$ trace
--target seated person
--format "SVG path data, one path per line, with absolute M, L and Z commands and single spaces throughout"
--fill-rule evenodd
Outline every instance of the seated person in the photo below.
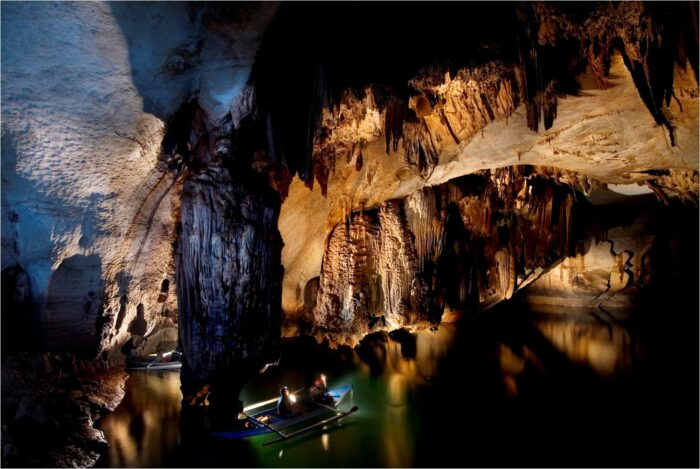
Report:
M 208 398 L 210 394 L 210 388 L 208 384 L 205 384 L 202 388 L 197 391 L 194 395 L 188 397 L 189 405 L 197 407 L 205 407 L 209 405 L 209 402 Z
M 285 418 L 294 416 L 298 413 L 294 401 L 293 396 L 290 396 L 289 389 L 285 386 L 280 389 L 280 396 L 277 403 L 277 412 L 278 416 Z
M 312 400 L 312 401 L 324 404 L 330 405 L 334 404 L 334 399 L 330 394 L 326 384 L 326 378 L 324 374 L 321 374 L 319 379 L 315 381 L 313 386 L 309 389 L 309 394 Z

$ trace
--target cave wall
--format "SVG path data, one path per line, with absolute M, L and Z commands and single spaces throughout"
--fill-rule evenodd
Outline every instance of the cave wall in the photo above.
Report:
M 326 239 L 330 231 L 335 226 L 327 223 L 324 215 L 328 210 L 330 199 L 322 195 L 320 187 L 316 184 L 310 191 L 301 180 L 295 178 L 290 185 L 289 194 L 282 204 L 279 219 L 279 229 L 284 241 L 281 258 L 285 269 L 282 293 L 282 307 L 286 317 L 293 323 L 297 320 L 305 305 L 303 294 L 307 284 L 311 279 L 319 276 Z
M 123 294 L 130 298 L 124 314 L 127 322 L 135 315 L 137 303 L 145 303 L 150 316 L 161 312 L 156 302 L 161 281 L 173 274 L 167 240 L 172 236 L 171 198 L 165 195 L 159 205 L 154 204 L 174 178 L 158 162 L 158 151 L 164 123 L 155 116 L 143 112 L 141 96 L 131 80 L 131 68 L 122 33 L 107 4 L 20 3 L 2 6 L 3 117 L 2 164 L 3 268 L 17 264 L 27 271 L 32 287 L 32 305 L 42 322 L 42 336 L 49 348 L 90 349 L 95 353 L 103 338 L 103 345 L 126 339 L 126 331 L 114 328 Z M 97 316 L 109 315 L 109 329 L 104 337 Z M 141 248 L 156 236 L 165 242 Z M 136 252 L 148 252 L 150 262 L 139 259 Z
M 352 343 L 358 335 L 379 328 L 432 326 L 445 310 L 481 310 L 512 295 L 572 252 L 572 199 L 607 184 L 625 191 L 644 189 L 671 206 L 676 198 L 698 204 L 698 105 L 697 36 L 695 3 L 580 4 L 572 9 L 552 3 L 511 5 L 480 4 L 478 13 L 407 6 L 401 11 L 421 25 L 422 34 L 406 37 L 394 11 L 371 7 L 262 3 L 9 3 L 2 3 L 2 215 L 3 344 L 85 352 L 91 358 L 102 351 L 113 352 L 132 335 L 150 335 L 144 354 L 174 346 L 179 315 L 182 348 L 186 349 L 185 388 L 200 379 L 222 387 L 227 413 L 237 389 L 230 375 L 246 376 L 274 351 L 279 327 L 279 285 L 282 281 L 282 305 L 292 322 L 299 318 L 317 335 Z M 649 237 L 625 229 L 583 241 L 582 256 L 559 263 L 531 292 L 614 302 L 627 297 L 619 288 L 644 278 L 646 258 L 666 272 L 689 263 L 671 235 L 655 236 L 651 249 L 665 254 L 645 258 Z M 240 173 L 212 163 L 222 122 L 263 139 L 266 147 Z M 666 280 L 655 279 L 657 293 L 679 281 L 688 292 L 698 285 L 680 271 Z M 286 199 L 280 213 L 285 278 L 277 260 L 281 243 L 273 222 L 279 209 L 273 186 Z M 373 34 L 336 34 L 354 29 L 361 23 Z M 546 165 L 545 171 L 512 169 L 523 164 Z M 457 51 L 454 67 L 445 59 Z
M 182 3 L 129 2 L 103 3 L 17 3 L 2 4 L 2 269 L 23 269 L 30 283 L 32 297 L 25 311 L 16 311 L 38 327 L 41 346 L 57 349 L 81 349 L 96 355 L 100 350 L 115 350 L 132 335 L 128 330 L 140 304 L 148 324 L 147 334 L 175 325 L 177 317 L 173 247 L 182 181 L 177 155 L 163 152 L 161 145 L 172 115 L 195 95 L 215 126 L 230 109 L 248 79 L 261 34 L 278 5 L 270 3 L 231 6 Z M 165 279 L 171 286 L 168 291 L 161 291 Z M 83 270 L 80 259 L 91 259 Z
M 629 196 L 601 205 L 589 205 L 584 216 L 585 233 L 579 240 L 570 255 L 540 277 L 523 291 L 519 298 L 535 308 L 546 310 L 559 307 L 598 308 L 603 311 L 615 311 L 622 315 L 634 310 L 648 307 L 645 300 L 658 294 L 655 302 L 693 303 L 693 289 L 687 289 L 688 279 L 697 275 L 689 264 L 695 250 L 688 241 L 697 230 L 698 209 L 692 203 L 671 202 L 670 206 L 650 195 Z M 689 257 L 683 260 L 661 246 L 683 246 Z M 674 284 L 663 279 L 670 277 L 683 278 Z M 665 290 L 653 287 L 662 283 L 666 285 Z
M 631 308 L 636 295 L 647 286 L 652 276 L 651 267 L 650 250 L 654 240 L 656 230 L 649 223 L 649 217 L 641 216 L 630 226 L 619 226 L 577 243 L 575 255 L 568 257 L 530 285 L 523 294 L 524 300 L 533 305 L 553 305 L 582 307 Z
M 142 304 L 151 331 L 177 320 L 176 296 L 160 291 L 164 279 L 174 285 L 172 246 L 182 180 L 177 170 L 181 155 L 161 149 L 166 130 L 177 127 L 172 116 L 194 97 L 207 118 L 203 125 L 212 130 L 229 114 L 236 128 L 250 115 L 275 122 L 269 143 L 288 144 L 287 138 L 305 140 L 292 151 L 269 151 L 293 172 L 305 173 L 310 190 L 295 178 L 281 212 L 279 227 L 285 240 L 283 308 L 293 315 L 304 309 L 303 292 L 308 281 L 320 274 L 325 241 L 332 228 L 360 208 L 376 209 L 383 203 L 476 171 L 518 164 L 543 164 L 588 175 L 600 184 L 647 185 L 659 198 L 697 200 L 697 34 L 687 27 L 694 5 L 655 6 L 650 4 L 584 5 L 569 11 L 565 5 L 533 4 L 522 10 L 480 5 L 489 15 L 450 16 L 461 28 L 448 28 L 436 21 L 420 43 L 408 45 L 389 29 L 377 28 L 393 49 L 377 48 L 372 37 L 330 40 L 311 50 L 302 45 L 318 43 L 323 33 L 366 13 L 334 7 L 286 6 L 272 34 L 264 33 L 280 6 L 274 3 L 233 5 L 143 2 L 102 4 L 72 3 L 9 3 L 3 5 L 2 268 L 23 268 L 31 284 L 33 317 L 43 314 L 52 277 L 67 258 L 100 255 L 100 264 L 67 303 L 76 318 L 87 303 L 104 312 L 97 323 L 99 348 L 111 348 L 129 338 L 128 327 Z M 478 45 L 479 55 L 445 67 L 443 49 L 464 60 L 465 44 Z M 267 34 L 271 39 L 259 64 L 262 80 L 250 80 L 260 45 Z M 407 7 L 405 15 L 439 17 L 442 11 Z M 100 308 L 89 294 L 93 284 L 105 285 Z M 544 82 L 529 93 L 537 65 L 542 66 Z M 79 322 L 65 321 L 77 327 L 55 346 L 69 345 L 68 337 L 85 329 Z M 386 13 L 370 9 L 370 20 L 381 25 Z M 327 13 L 336 13 L 337 24 L 317 20 Z M 370 70 L 364 70 L 353 57 L 367 58 Z M 309 50 L 302 58 L 279 51 Z M 465 42 L 445 40 L 460 33 Z M 279 114 L 278 104 L 290 104 Z M 52 302 L 61 301 L 54 289 Z
M 602 315 L 611 310 L 623 315 L 643 304 L 660 278 L 670 275 L 687 276 L 692 274 L 687 262 L 664 260 L 669 254 L 658 246 L 676 246 L 693 236 L 691 226 L 698 213 L 696 204 L 677 200 L 669 204 L 651 194 L 622 195 L 596 185 L 595 181 L 576 173 L 540 166 L 516 166 L 478 172 L 435 187 L 424 188 L 405 198 L 386 202 L 377 209 L 354 212 L 332 230 L 325 249 L 315 310 L 300 315 L 300 328 L 334 344 L 355 343 L 368 332 L 401 328 L 418 329 L 458 318 L 463 312 L 480 313 L 505 300 L 516 298 L 532 307 L 559 310 L 563 307 L 599 308 Z M 679 286 L 661 294 L 692 302 L 692 292 Z M 684 214 L 669 224 L 672 214 Z
M 389 201 L 376 210 L 365 213 L 354 213 L 347 221 L 336 226 L 329 238 L 325 252 L 316 309 L 311 320 L 317 332 L 328 332 L 333 336 L 351 337 L 358 334 L 363 335 L 376 327 L 393 329 L 415 324 L 427 318 L 418 270 L 418 258 L 409 229 L 408 231 L 402 201 Z

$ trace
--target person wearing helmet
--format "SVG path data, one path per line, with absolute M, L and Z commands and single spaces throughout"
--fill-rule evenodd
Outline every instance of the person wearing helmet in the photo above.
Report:
M 327 387 L 326 378 L 325 374 L 321 374 L 319 378 L 315 380 L 313 386 L 309 390 L 309 394 L 312 400 L 312 401 L 321 403 L 326 404 L 332 404 L 334 401 L 333 397 L 331 396 Z
M 289 388 L 285 386 L 280 389 L 280 396 L 277 403 L 277 414 L 281 417 L 289 417 L 295 415 L 295 408 L 294 403 L 290 395 Z

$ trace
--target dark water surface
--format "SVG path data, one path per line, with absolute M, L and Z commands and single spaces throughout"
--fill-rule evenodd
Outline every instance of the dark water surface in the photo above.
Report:
M 294 389 L 307 386 L 318 372 L 326 372 L 331 387 L 352 384 L 354 393 L 342 408 L 358 405 L 360 410 L 325 430 L 275 445 L 262 446 L 275 437 L 267 435 L 234 442 L 212 440 L 206 436 L 207 420 L 181 420 L 179 372 L 132 372 L 125 399 L 118 408 L 99 423 L 111 446 L 99 464 L 104 467 L 204 467 L 267 466 L 278 467 L 539 466 L 602 466 L 651 467 L 698 466 L 698 378 L 697 331 L 685 331 L 648 320 L 643 314 L 606 314 L 600 311 L 553 311 L 538 314 L 511 306 L 453 324 L 441 324 L 437 332 L 368 337 L 359 348 L 333 351 L 302 338 L 285 344 L 280 366 L 271 368 L 244 389 L 241 398 L 246 404 L 275 396 L 281 384 Z

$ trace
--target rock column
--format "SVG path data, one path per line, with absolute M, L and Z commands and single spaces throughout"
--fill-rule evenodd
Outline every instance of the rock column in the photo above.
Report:
M 212 162 L 204 170 L 190 178 L 182 188 L 181 223 L 177 253 L 177 279 L 180 327 L 180 340 L 185 362 L 182 371 L 182 387 L 185 398 L 205 385 L 210 385 L 211 415 L 220 417 L 223 423 L 231 421 L 239 404 L 237 397 L 242 385 L 267 361 L 276 357 L 280 337 L 282 264 L 280 260 L 282 243 L 277 224 L 280 207 L 280 196 L 270 186 L 265 175 L 246 168 L 228 168 L 222 163 Z

